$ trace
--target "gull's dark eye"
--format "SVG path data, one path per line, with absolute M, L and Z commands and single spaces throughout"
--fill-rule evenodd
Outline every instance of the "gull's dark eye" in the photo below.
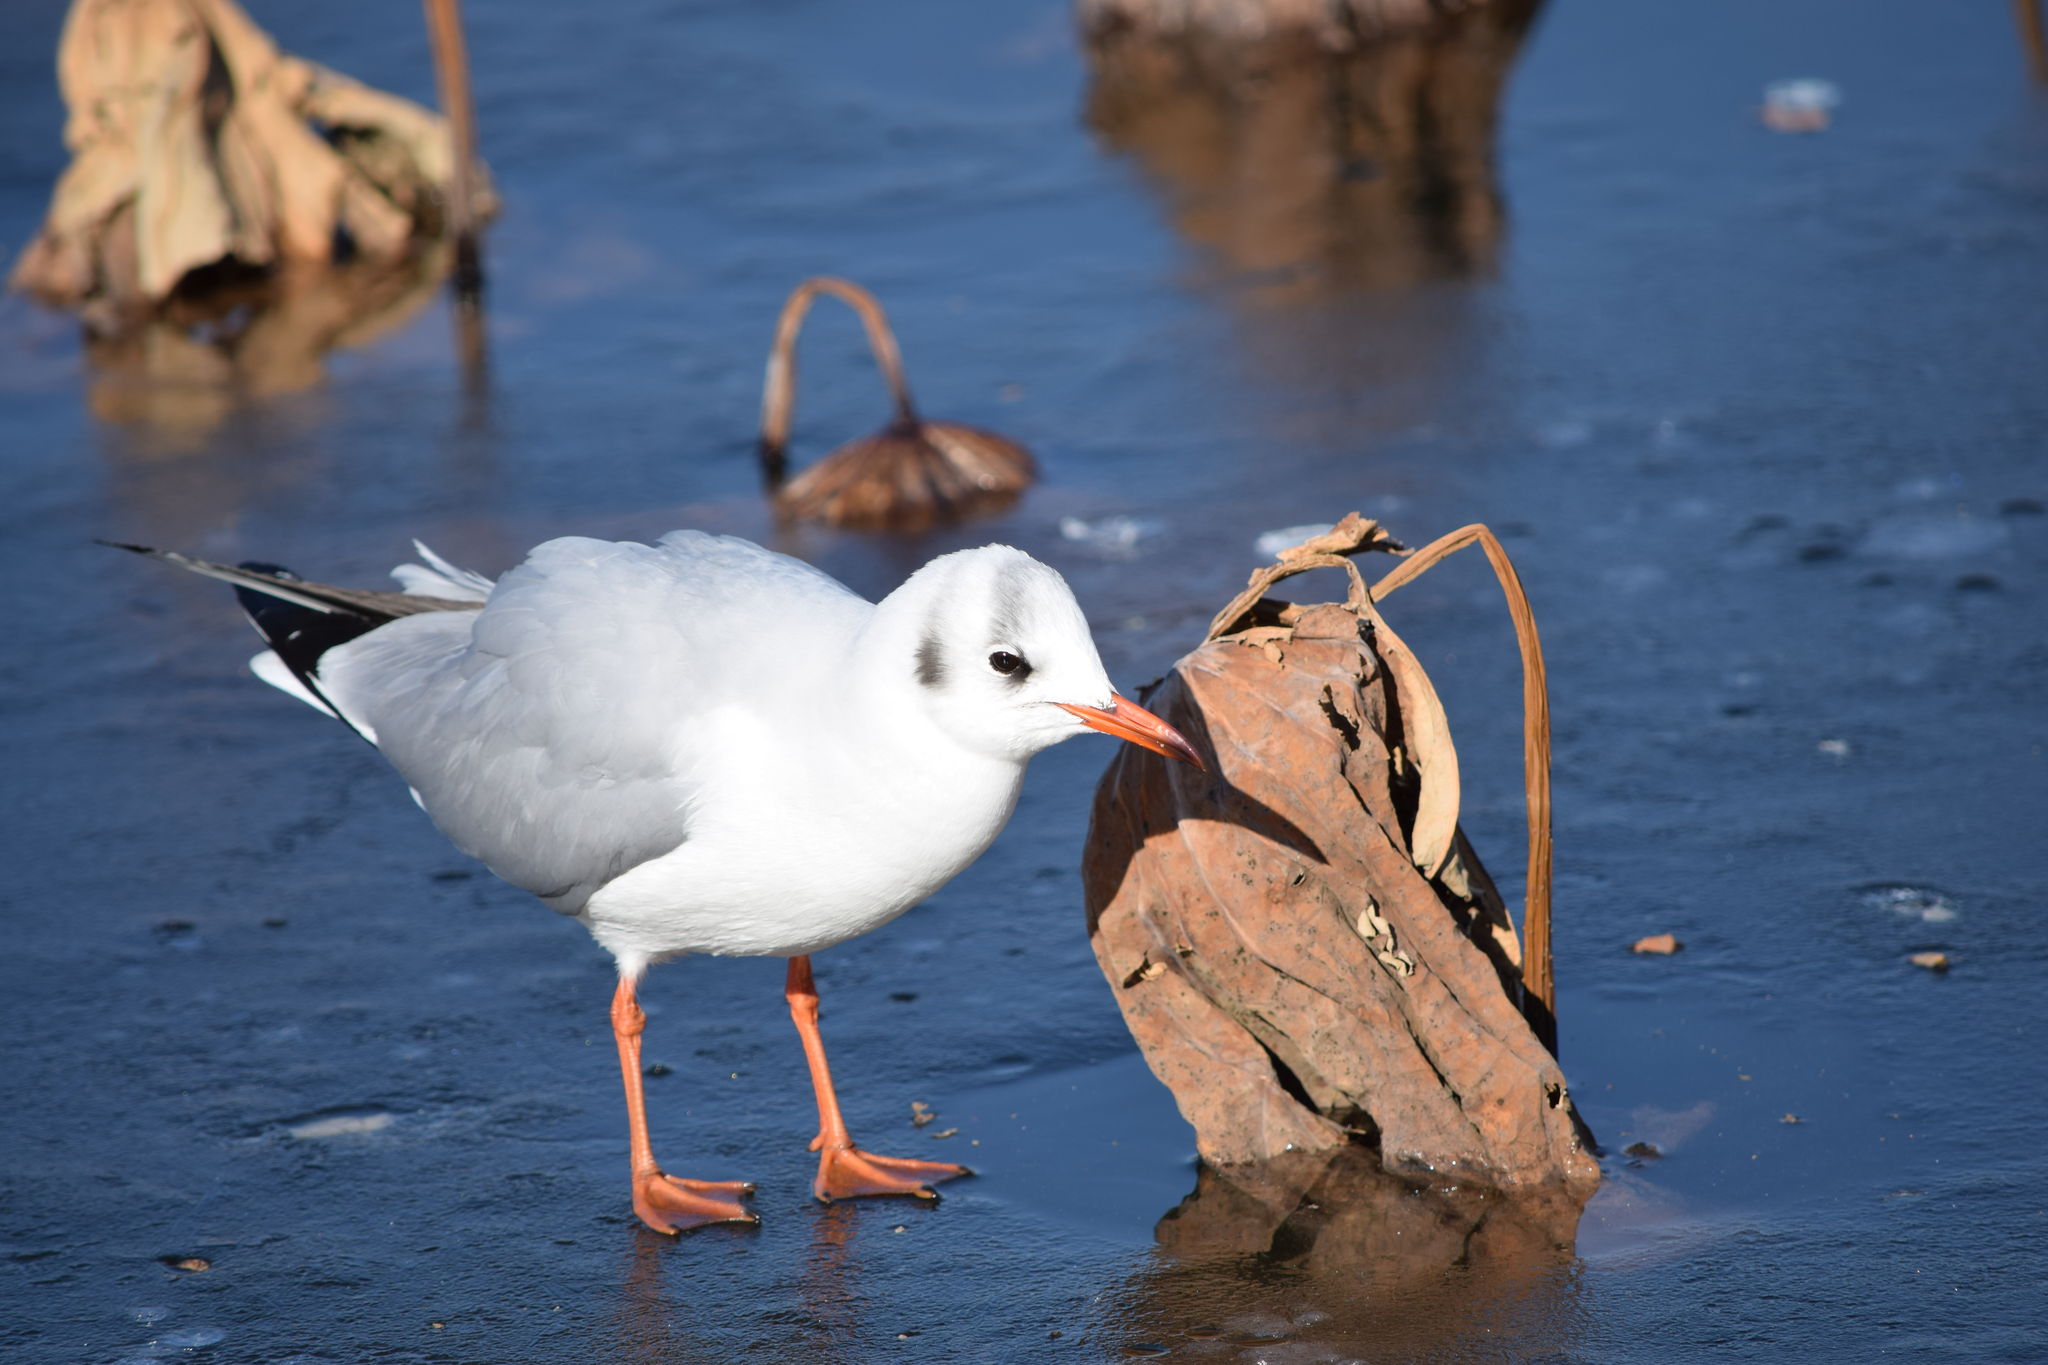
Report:
M 1029 666 L 1022 657 L 1011 652 L 998 650 L 992 653 L 988 660 L 991 668 L 999 674 L 1020 678 L 1029 672 Z

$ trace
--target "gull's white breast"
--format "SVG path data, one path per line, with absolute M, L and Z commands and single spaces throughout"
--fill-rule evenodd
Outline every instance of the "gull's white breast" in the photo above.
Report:
M 749 708 L 730 708 L 703 719 L 697 742 L 698 781 L 688 814 L 689 835 L 678 847 L 617 877 L 592 896 L 581 917 L 592 932 L 611 951 L 655 960 L 680 953 L 788 956 L 811 953 L 874 929 L 921 901 L 980 856 L 1010 816 L 1023 767 L 969 754 L 924 733 L 899 736 L 872 722 L 835 737 L 789 729 L 781 719 Z

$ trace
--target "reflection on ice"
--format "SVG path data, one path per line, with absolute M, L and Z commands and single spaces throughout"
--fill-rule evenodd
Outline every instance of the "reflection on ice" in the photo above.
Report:
M 208 436 L 247 401 L 304 390 L 322 381 L 329 351 L 367 346 L 408 324 L 430 301 L 449 268 L 446 248 L 430 248 L 396 263 L 359 262 L 330 269 L 278 272 L 206 290 L 196 301 L 172 300 L 161 314 L 116 332 L 87 334 L 86 353 L 92 371 L 87 402 L 95 416 L 106 422 L 143 427 L 165 454 L 201 448 Z
M 1500 0 L 1484 5 L 1425 9 L 1374 28 L 1342 18 L 1339 5 L 1305 19 L 1288 12 L 1253 40 L 1217 12 L 1091 0 L 1080 10 L 1094 73 L 1088 120 L 1110 147 L 1135 154 L 1165 190 L 1182 235 L 1216 252 L 1228 267 L 1255 277 L 1254 287 L 1272 302 L 1293 303 L 1339 291 L 1462 276 L 1491 267 L 1506 222 L 1493 165 L 1493 132 L 1504 79 L 1542 0 Z
M 1438 1357 L 1464 1343 L 1503 1332 L 1522 1359 L 1571 1350 L 1579 1331 L 1574 1243 L 1583 1198 L 1544 1190 L 1516 1196 L 1470 1187 L 1418 1184 L 1388 1174 L 1365 1148 L 1348 1148 L 1284 1158 L 1267 1166 L 1201 1170 L 1195 1190 L 1158 1223 L 1155 1255 L 1147 1267 L 1104 1300 L 1112 1306 L 1094 1335 L 1104 1346 L 1150 1343 L 1171 1345 L 1176 1358 L 1238 1359 L 1248 1344 L 1261 1344 L 1259 1358 L 1276 1362 L 1368 1357 L 1376 1361 Z

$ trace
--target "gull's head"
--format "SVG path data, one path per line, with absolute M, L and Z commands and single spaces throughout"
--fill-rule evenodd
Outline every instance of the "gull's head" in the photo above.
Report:
M 884 605 L 896 608 L 910 629 L 895 636 L 909 645 L 892 663 L 936 724 L 966 748 L 1021 762 L 1052 744 L 1090 730 L 1102 731 L 1201 768 L 1202 763 L 1184 737 L 1112 689 L 1082 611 L 1061 574 L 1021 551 L 994 545 L 943 556 L 922 568 Z

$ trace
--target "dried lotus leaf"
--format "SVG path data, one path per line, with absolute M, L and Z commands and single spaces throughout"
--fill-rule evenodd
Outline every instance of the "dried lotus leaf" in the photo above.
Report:
M 1456 770 L 1447 725 L 1420 703 L 1435 692 L 1397 635 L 1383 628 L 1357 579 L 1353 601 L 1287 610 L 1257 595 L 1288 574 L 1330 562 L 1328 551 L 1306 549 L 1255 575 L 1247 593 L 1218 616 L 1218 630 L 1141 699 L 1206 753 L 1208 774 L 1117 755 L 1098 790 L 1083 872 L 1092 943 L 1135 1038 L 1193 1126 L 1205 1161 L 1224 1166 L 1368 1142 L 1389 1170 L 1425 1169 L 1502 1187 L 1556 1183 L 1588 1188 L 1598 1173 L 1557 1062 L 1523 1016 L 1513 930 L 1481 865 L 1456 830 L 1455 801 L 1428 795 L 1431 783 Z M 1424 776 L 1421 813 L 1397 773 L 1396 757 L 1414 749 Z M 1416 831 L 1438 876 L 1424 871 Z

